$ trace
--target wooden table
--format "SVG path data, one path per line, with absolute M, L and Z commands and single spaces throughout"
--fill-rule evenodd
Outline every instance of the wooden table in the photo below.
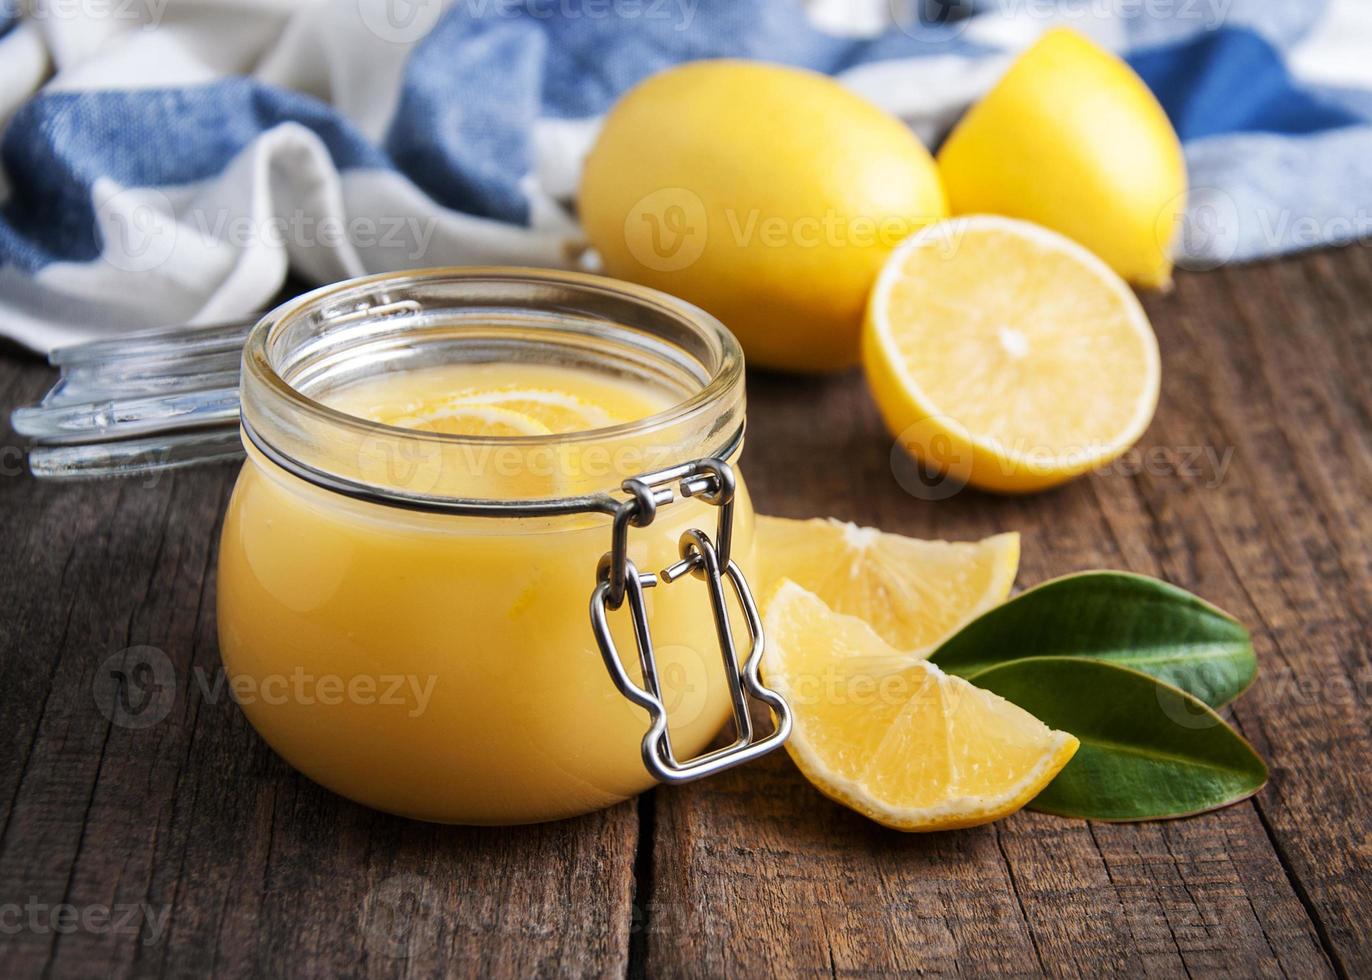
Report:
M 3 429 L 0 708 L 0 975 L 174 975 L 687 975 L 940 973 L 1361 976 L 1372 973 L 1372 740 L 1368 722 L 1372 652 L 1372 250 L 1357 246 L 1249 268 L 1180 275 L 1174 293 L 1146 298 L 1166 359 L 1161 409 L 1135 457 L 1058 491 L 1018 500 L 967 492 L 933 503 L 903 493 L 890 472 L 890 443 L 856 374 L 825 381 L 753 377 L 747 473 L 760 509 L 790 516 L 829 514 L 917 536 L 969 538 L 1015 528 L 1023 533 L 1022 586 L 1088 566 L 1125 568 L 1165 577 L 1233 611 L 1254 631 L 1261 677 L 1233 709 L 1234 722 L 1272 764 L 1272 783 L 1253 800 L 1196 819 L 1140 825 L 1089 824 L 1025 812 L 993 826 L 920 837 L 888 832 L 820 797 L 781 753 L 742 770 L 560 824 L 508 829 L 445 828 L 395 819 L 348 803 L 298 776 L 259 740 L 227 695 L 213 696 L 196 680 L 216 670 L 214 582 L 217 526 L 235 471 L 221 466 L 143 481 L 41 486 L 19 472 L 15 436 Z M 135 644 L 163 651 L 173 673 L 152 693 L 160 720 L 137 729 L 109 724 L 94 692 L 105 658 Z M 38 397 L 51 377 L 35 360 L 0 357 L 0 403 L 7 408 Z

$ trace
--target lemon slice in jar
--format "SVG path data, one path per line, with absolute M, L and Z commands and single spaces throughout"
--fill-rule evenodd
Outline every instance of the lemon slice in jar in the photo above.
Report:
M 413 439 L 375 434 L 363 440 L 358 465 L 366 477 L 419 493 L 464 497 L 535 499 L 587 493 L 618 484 L 628 474 L 605 470 L 611 464 L 586 455 L 608 445 L 596 438 L 560 439 L 651 416 L 662 408 L 667 398 L 643 385 L 564 366 L 496 362 L 446 365 L 378 374 L 332 394 L 329 404 L 349 414 L 416 433 L 455 436 L 459 440 Z
M 546 427 L 548 432 L 558 434 L 574 433 L 608 426 L 628 419 L 617 419 L 603 407 L 567 391 L 510 385 L 489 389 L 474 389 L 460 392 L 444 403 L 439 410 L 459 414 L 484 407 L 491 407 L 518 413 Z
M 554 430 L 534 417 L 504 406 L 495 404 L 447 404 L 427 411 L 384 421 L 390 425 L 417 431 L 466 436 L 494 437 L 543 436 L 553 434 Z

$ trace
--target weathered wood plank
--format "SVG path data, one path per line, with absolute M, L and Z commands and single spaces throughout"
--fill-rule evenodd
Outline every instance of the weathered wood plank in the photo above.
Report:
M 1372 688 L 1372 518 L 1365 503 L 1372 484 L 1372 404 L 1366 377 L 1372 338 L 1372 260 L 1364 246 L 1264 266 L 1261 276 L 1221 273 L 1232 321 L 1227 331 L 1242 339 L 1222 349 L 1213 323 L 1194 316 L 1183 321 L 1198 358 L 1211 362 L 1209 385 L 1178 392 L 1195 416 L 1212 420 L 1212 435 L 1237 447 L 1232 475 L 1212 494 L 1203 495 L 1185 537 L 1223 560 L 1226 574 L 1217 578 L 1213 595 L 1253 625 L 1266 676 L 1233 710 L 1239 724 L 1273 763 L 1273 784 L 1255 802 L 1291 875 L 1299 881 L 1341 969 L 1353 976 L 1372 970 L 1365 924 L 1372 907 L 1367 884 L 1372 862 L 1365 824 L 1372 798 L 1362 774 L 1372 770 L 1368 701 Z

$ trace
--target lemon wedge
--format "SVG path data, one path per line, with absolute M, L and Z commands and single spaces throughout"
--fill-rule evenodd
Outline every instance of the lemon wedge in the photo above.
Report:
M 928 467 L 983 488 L 1008 492 L 1032 491 L 1056 484 L 1115 459 L 1139 439 L 1151 420 L 1159 395 L 1161 371 L 1157 340 L 1141 306 L 1127 285 L 1098 258 L 1066 237 L 1031 223 L 995 216 L 981 215 L 952 219 L 912 235 L 888 260 L 870 297 L 863 341 L 864 368 L 875 399 L 896 440 Z
M 1187 183 L 1185 163 L 1179 139 L 1158 100 L 1125 62 L 1072 30 L 1051 29 L 1017 59 L 992 90 L 965 115 L 939 149 L 937 160 L 953 214 L 990 212 L 1031 220 L 1067 235 L 1093 251 L 1123 277 L 1144 286 L 1163 287 L 1170 283 L 1172 243 L 1185 206 Z
M 1010 815 L 1033 799 L 1069 761 L 1079 745 L 1076 737 L 1051 729 L 1017 706 L 939 669 L 917 655 L 895 650 L 858 618 L 833 612 L 821 599 L 792 582 L 782 582 L 768 601 L 763 622 L 767 643 L 761 668 L 767 683 L 790 702 L 795 724 L 786 748 L 806 777 L 824 794 L 886 826 L 905 831 L 933 831 L 978 825 Z
M 860 617 L 887 643 L 904 651 L 930 647 L 1008 596 L 1016 575 L 1019 556 L 1019 534 L 1006 532 L 973 543 L 921 540 L 830 519 L 796 520 L 758 515 L 755 535 L 761 594 L 786 578 L 817 594 L 835 611 Z

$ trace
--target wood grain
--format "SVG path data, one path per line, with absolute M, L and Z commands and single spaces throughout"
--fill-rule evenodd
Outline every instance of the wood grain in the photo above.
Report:
M 1372 891 L 1372 728 L 1372 512 L 1372 250 L 1355 246 L 1252 267 L 1180 276 L 1174 293 L 1145 299 L 1165 353 L 1163 404 L 1139 451 L 1103 472 L 1044 495 L 1002 499 L 966 490 L 937 502 L 906 492 L 892 475 L 891 446 L 857 374 L 819 381 L 754 375 L 745 470 L 759 509 L 791 516 L 829 514 L 923 537 L 970 538 L 1009 529 L 1023 532 L 1022 586 L 1084 567 L 1118 567 L 1163 576 L 1230 609 L 1254 630 L 1260 680 L 1232 709 L 1232 720 L 1272 763 L 1272 783 L 1254 799 L 1215 814 L 1160 825 L 1085 824 L 1026 812 L 994 826 L 924 837 L 890 833 L 823 799 L 780 754 L 716 779 L 656 793 L 584 819 L 532 828 L 474 830 L 409 823 L 351 805 L 298 776 L 263 745 L 225 694 L 216 693 L 214 579 L 217 527 L 234 469 L 212 467 L 141 481 L 43 487 L 16 471 L 17 440 L 0 426 L 0 740 L 0 973 L 6 976 L 523 975 L 1091 974 L 1357 976 L 1372 973 L 1367 929 Z M 140 714 L 109 717 L 102 674 L 137 669 L 168 680 Z M 0 406 L 33 400 L 51 377 L 35 360 L 0 356 Z M 128 921 L 91 924 L 102 907 Z

